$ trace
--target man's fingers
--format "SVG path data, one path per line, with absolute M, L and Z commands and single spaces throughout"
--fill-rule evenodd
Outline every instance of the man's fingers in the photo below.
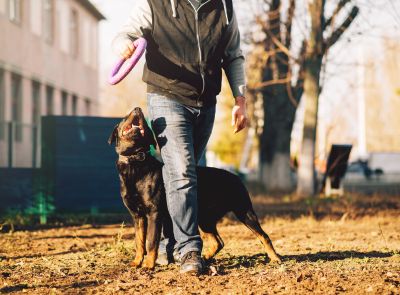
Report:
M 234 133 L 236 133 L 240 131 L 246 127 L 247 122 L 247 118 L 243 115 L 241 115 L 238 119 L 236 123 L 235 130 L 234 128 Z
M 132 43 L 131 43 L 127 45 L 125 50 L 122 55 L 123 55 L 124 60 L 125 59 L 129 59 L 132 55 L 134 52 L 136 48 L 135 47 Z
M 235 126 L 235 125 L 237 121 L 237 112 L 236 114 L 235 110 L 232 111 L 231 126 Z

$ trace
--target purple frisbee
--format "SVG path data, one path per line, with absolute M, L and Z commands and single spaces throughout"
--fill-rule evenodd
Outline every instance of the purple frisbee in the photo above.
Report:
M 120 60 L 116 62 L 113 68 L 110 76 L 108 80 L 108 82 L 112 85 L 118 84 L 120 82 L 126 77 L 135 66 L 143 54 L 146 48 L 147 44 L 146 38 L 145 40 L 143 37 L 136 39 L 133 43 L 135 50 L 131 57 L 128 59 L 121 58 Z M 127 62 L 127 66 L 123 69 L 121 70 L 122 66 L 126 63 L 124 62 Z

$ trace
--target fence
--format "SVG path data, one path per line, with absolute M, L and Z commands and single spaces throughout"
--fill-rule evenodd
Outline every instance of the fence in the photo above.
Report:
M 1 162 L 0 167 L 0 190 L 1 212 L 8 208 L 16 208 L 21 211 L 30 208 L 34 211 L 49 212 L 55 208 L 57 212 L 65 211 L 72 212 L 118 212 L 124 210 L 119 192 L 119 179 L 115 164 L 117 157 L 113 147 L 107 145 L 107 140 L 113 128 L 120 119 L 91 117 L 55 116 L 42 117 L 41 128 L 33 125 L 10 123 L 3 123 L 0 144 Z
M 119 179 L 115 164 L 117 157 L 114 148 L 107 145 L 107 140 L 113 128 L 120 119 L 89 117 L 74 117 L 50 116 L 42 118 L 42 152 L 41 183 L 42 187 L 53 200 L 55 207 L 59 210 L 76 211 L 100 210 L 115 211 L 124 210 L 119 191 Z
M 21 123 L 13 121 L 9 122 L 0 121 L 0 167 L 15 168 L 36 168 L 40 167 L 40 138 L 41 134 L 40 125 Z

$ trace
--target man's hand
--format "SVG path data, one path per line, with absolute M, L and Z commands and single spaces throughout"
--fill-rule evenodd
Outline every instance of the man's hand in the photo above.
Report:
M 246 106 L 246 101 L 245 97 L 241 96 L 239 96 L 235 98 L 235 105 L 232 110 L 232 126 L 234 126 L 234 133 L 236 133 L 240 131 L 246 127 L 248 118 L 247 119 Z
M 135 47 L 132 43 L 131 41 L 124 46 L 125 48 L 121 51 L 120 55 L 126 60 L 130 58 L 133 54 L 136 48 Z

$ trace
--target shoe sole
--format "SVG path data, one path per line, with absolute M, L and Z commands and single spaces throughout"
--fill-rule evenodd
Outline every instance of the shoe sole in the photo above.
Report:
M 198 267 L 194 265 L 189 268 L 184 270 L 181 269 L 180 272 L 182 274 L 199 275 L 202 273 L 203 269 Z

